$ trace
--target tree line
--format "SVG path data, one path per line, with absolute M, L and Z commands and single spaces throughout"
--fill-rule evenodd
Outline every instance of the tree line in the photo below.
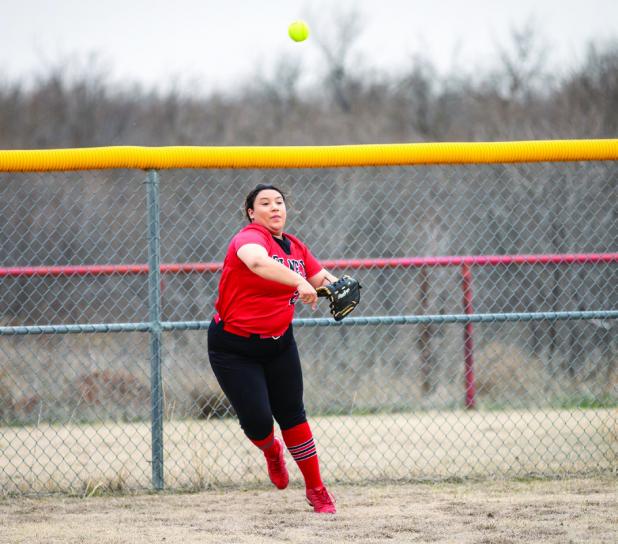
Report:
M 512 32 L 509 44 L 497 48 L 494 62 L 475 74 L 457 71 L 441 74 L 429 58 L 417 53 L 398 74 L 385 74 L 374 68 L 356 68 L 354 50 L 356 44 L 347 27 L 359 24 L 352 14 L 320 45 L 323 71 L 315 87 L 301 89 L 302 69 L 293 58 L 282 56 L 269 73 L 252 74 L 234 90 L 195 95 L 179 87 L 161 93 L 130 82 L 122 86 L 111 83 L 105 70 L 92 61 L 80 71 L 59 63 L 49 68 L 28 84 L 0 78 L 0 149 L 20 149 L 121 145 L 326 145 L 330 144 L 432 141 L 460 141 L 614 137 L 618 130 L 618 41 L 588 46 L 584 58 L 567 69 L 548 65 L 545 45 L 538 32 L 531 25 Z

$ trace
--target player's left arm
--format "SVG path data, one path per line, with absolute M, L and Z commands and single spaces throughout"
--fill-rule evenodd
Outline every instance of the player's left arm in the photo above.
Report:
M 318 273 L 309 278 L 308 277 L 308 282 L 315 288 L 335 282 L 338 278 L 325 269 L 323 267 Z

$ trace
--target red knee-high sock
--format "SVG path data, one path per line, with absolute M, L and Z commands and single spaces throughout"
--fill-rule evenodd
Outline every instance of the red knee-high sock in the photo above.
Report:
M 308 423 L 305 422 L 288 429 L 282 431 L 283 438 L 289 451 L 299 467 L 304 477 L 306 488 L 317 488 L 323 486 L 319 466 L 319 462 L 312 433 Z
M 279 443 L 274 441 L 274 427 L 271 432 L 266 438 L 259 440 L 250 439 L 252 443 L 262 450 L 264 453 L 270 457 L 279 456 Z

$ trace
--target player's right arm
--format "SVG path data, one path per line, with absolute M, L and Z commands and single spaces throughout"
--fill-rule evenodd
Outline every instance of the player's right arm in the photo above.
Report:
M 317 295 L 316 291 L 308 281 L 300 275 L 277 261 L 269 257 L 267 250 L 262 245 L 249 243 L 241 246 L 236 253 L 239 259 L 254 273 L 265 279 L 273 281 L 296 288 L 303 303 L 315 305 L 317 301 Z

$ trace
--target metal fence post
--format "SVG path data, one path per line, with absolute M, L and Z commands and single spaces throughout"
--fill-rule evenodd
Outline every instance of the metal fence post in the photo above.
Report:
M 151 427 L 152 449 L 152 480 L 153 488 L 159 490 L 164 489 L 163 464 L 163 404 L 161 362 L 161 313 L 160 270 L 160 233 L 159 210 L 159 179 L 157 170 L 149 170 L 147 182 L 149 258 L 148 287 L 149 295 L 150 345 L 151 393 Z

